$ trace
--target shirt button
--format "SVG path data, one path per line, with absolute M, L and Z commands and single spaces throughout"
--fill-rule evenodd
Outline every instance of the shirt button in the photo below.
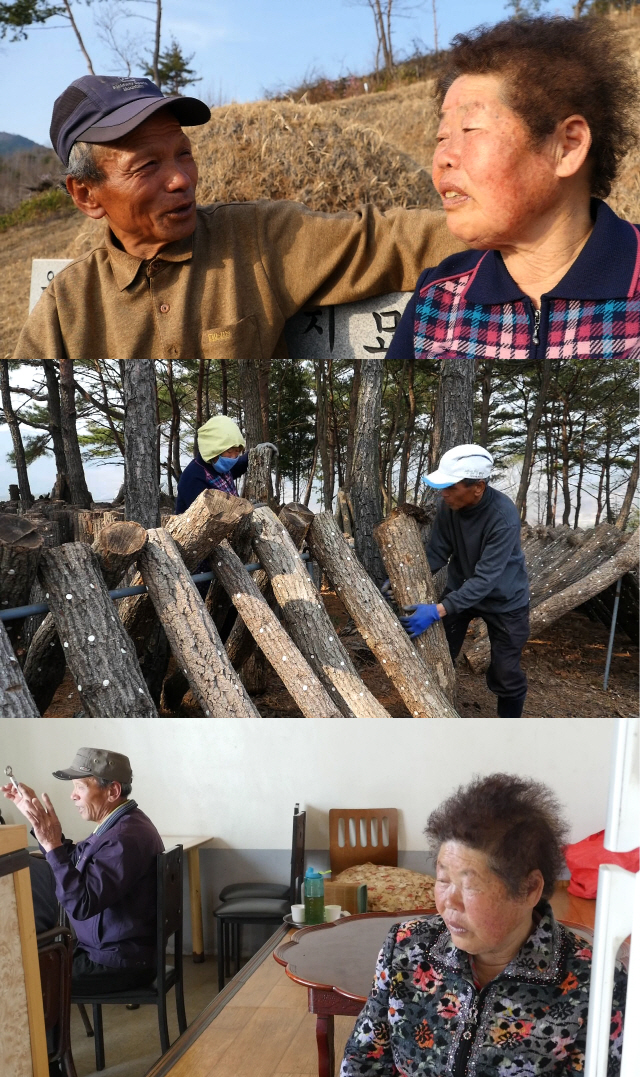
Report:
M 160 312 L 163 313 L 168 313 L 170 309 L 170 305 L 166 303 L 164 303 L 160 305 Z

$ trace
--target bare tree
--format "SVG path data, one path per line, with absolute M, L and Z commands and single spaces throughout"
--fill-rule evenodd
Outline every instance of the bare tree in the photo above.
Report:
M 376 61 L 376 70 L 380 65 L 380 55 L 384 57 L 384 65 L 388 74 L 393 74 L 394 64 L 392 37 L 392 20 L 402 5 L 401 0 L 346 0 L 352 6 L 364 6 L 369 8 L 373 14 L 377 42 Z
M 432 0 L 433 31 L 434 37 L 434 53 L 437 58 L 439 52 L 438 41 L 437 9 L 437 0 Z

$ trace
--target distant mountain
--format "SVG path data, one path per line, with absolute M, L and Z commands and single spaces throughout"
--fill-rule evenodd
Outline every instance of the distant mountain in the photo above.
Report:
M 44 150 L 45 148 L 29 139 L 19 135 L 4 132 L 0 132 L 0 156 L 6 156 L 18 151 L 24 151 L 32 149 Z

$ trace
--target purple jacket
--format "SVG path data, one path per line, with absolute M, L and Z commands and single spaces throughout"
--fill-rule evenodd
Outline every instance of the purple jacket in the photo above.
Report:
M 147 968 L 155 965 L 156 917 L 156 857 L 163 849 L 163 843 L 153 823 L 137 806 L 136 801 L 130 801 L 114 818 L 108 818 L 98 832 L 76 844 L 64 839 L 64 845 L 45 853 L 55 878 L 57 898 L 66 911 L 80 946 L 93 961 L 112 967 Z

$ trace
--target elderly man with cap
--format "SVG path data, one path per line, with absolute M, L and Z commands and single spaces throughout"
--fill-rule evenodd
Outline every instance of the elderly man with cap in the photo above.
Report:
M 447 584 L 441 603 L 407 606 L 408 615 L 402 621 L 411 638 L 420 635 L 441 618 L 454 662 L 459 653 L 470 621 L 479 616 L 486 622 L 491 646 L 491 663 L 486 673 L 487 686 L 497 697 L 497 714 L 505 718 L 519 718 L 522 714 L 528 683 L 519 661 L 529 633 L 529 580 L 520 541 L 521 522 L 516 507 L 509 497 L 488 485 L 494 460 L 484 447 L 467 444 L 457 446 L 444 453 L 438 468 L 424 479 L 426 484 L 442 493 L 427 550 L 427 557 L 433 573 L 448 564 Z
M 268 369 L 286 320 L 306 305 L 343 303 L 413 286 L 424 264 L 434 264 L 462 246 L 447 230 L 443 214 L 423 208 L 397 209 L 382 213 L 367 204 L 354 212 L 316 213 L 295 201 L 263 201 L 196 206 L 197 167 L 183 126 L 203 125 L 211 118 L 208 106 L 193 97 L 164 96 L 149 79 L 86 75 L 72 83 L 55 102 L 50 132 L 53 146 L 67 170 L 66 187 L 79 210 L 107 225 L 93 249 L 57 274 L 28 318 L 17 346 L 15 363 L 41 359 L 48 371 L 60 370 L 63 439 L 68 464 L 83 474 L 74 426 L 73 363 L 88 356 L 98 369 L 135 369 L 181 361 L 204 370 L 226 364 L 254 374 L 242 384 L 258 386 L 264 415 Z
M 66 911 L 77 940 L 73 963 L 73 990 L 76 995 L 125 990 L 148 985 L 155 977 L 156 888 L 156 857 L 164 845 L 154 825 L 130 797 L 132 774 L 128 757 L 112 751 L 81 747 L 69 768 L 52 772 L 57 779 L 73 782 L 71 798 L 83 819 L 94 824 L 92 835 L 76 844 L 65 838 L 51 801 L 45 792 L 40 802 L 32 789 L 21 783 L 17 790 L 11 785 L 2 786 L 5 795 L 27 819 L 53 873 L 58 901 Z

